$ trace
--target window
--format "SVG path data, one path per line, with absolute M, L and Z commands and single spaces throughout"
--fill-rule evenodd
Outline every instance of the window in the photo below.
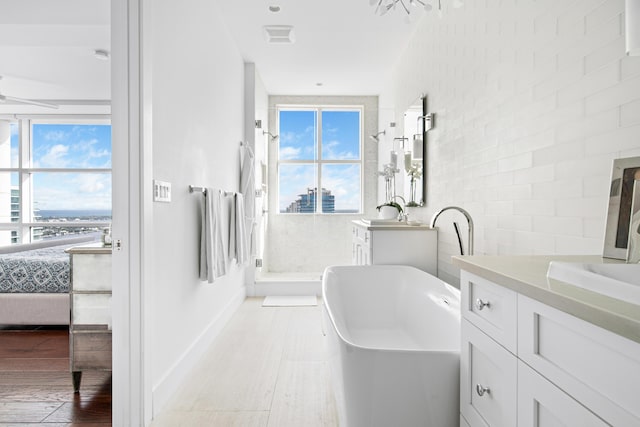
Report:
M 313 108 L 294 108 L 280 107 L 278 111 L 279 139 L 278 164 L 278 177 L 279 213 L 321 213 L 325 214 L 348 213 L 360 213 L 362 209 L 362 149 L 362 108 L 317 107 Z
M 0 121 L 0 246 L 16 243 L 27 243 L 40 240 L 57 238 L 74 234 L 98 233 L 111 222 L 111 126 L 107 120 L 40 121 L 23 119 L 10 122 Z

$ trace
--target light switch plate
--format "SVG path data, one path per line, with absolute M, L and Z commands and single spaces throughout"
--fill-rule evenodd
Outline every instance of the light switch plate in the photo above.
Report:
M 165 203 L 171 202 L 171 183 L 158 180 L 154 180 L 153 183 L 154 187 L 153 194 L 153 200 L 159 202 L 167 202 Z

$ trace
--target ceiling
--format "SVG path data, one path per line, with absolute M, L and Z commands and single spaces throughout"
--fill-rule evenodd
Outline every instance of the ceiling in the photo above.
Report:
M 257 0 L 239 1 L 220 1 L 222 15 L 246 62 L 254 62 L 269 94 L 282 95 L 372 95 L 380 93 L 390 77 L 392 68 L 406 45 L 415 27 L 415 22 L 426 12 L 417 8 L 413 13 L 413 23 L 406 23 L 406 13 L 400 9 L 392 10 L 385 16 L 377 16 L 367 0 Z M 294 25 L 295 43 L 287 45 L 267 44 L 263 35 L 263 25 Z M 278 5 L 282 9 L 277 14 L 269 11 L 269 5 Z
M 380 93 L 390 77 L 392 68 L 415 28 L 415 23 L 425 12 L 419 9 L 412 14 L 412 23 L 407 23 L 407 15 L 400 9 L 391 11 L 385 16 L 377 16 L 367 0 L 236 0 L 219 2 L 220 13 L 245 61 L 254 62 L 269 94 L 286 95 L 371 95 Z M 3 0 L 0 18 L 0 95 L 41 100 L 108 100 L 110 96 L 110 62 L 94 57 L 95 49 L 109 49 L 110 31 L 110 0 Z M 263 35 L 263 25 L 293 25 L 296 41 L 292 44 L 268 44 Z M 269 12 L 269 5 L 279 5 L 280 13 Z
M 13 97 L 46 100 L 110 100 L 110 61 L 95 59 L 94 49 L 110 49 L 110 0 L 2 0 L 0 11 L 0 77 L 0 94 Z

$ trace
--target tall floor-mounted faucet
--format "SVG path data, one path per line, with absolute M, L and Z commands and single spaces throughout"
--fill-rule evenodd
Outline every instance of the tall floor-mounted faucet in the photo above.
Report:
M 468 223 L 468 254 L 473 256 L 474 250 L 474 242 L 473 238 L 474 232 L 474 228 L 473 221 L 469 213 L 464 209 L 460 207 L 454 206 L 449 206 L 439 210 L 431 219 L 430 227 L 435 228 L 436 221 L 440 215 L 444 212 L 448 210 L 456 210 L 462 213 L 465 217 Z

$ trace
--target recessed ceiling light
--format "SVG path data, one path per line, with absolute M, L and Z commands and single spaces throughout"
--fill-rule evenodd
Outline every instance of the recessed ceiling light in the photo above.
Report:
M 270 10 L 268 11 L 275 13 L 280 12 L 281 9 L 280 6 L 276 5 L 270 5 L 268 9 Z
M 108 60 L 110 56 L 110 55 L 109 51 L 102 49 L 95 49 L 93 55 L 94 53 L 94 57 L 101 60 Z
M 316 86 L 323 86 L 323 83 L 322 82 L 318 82 L 317 81 Z

